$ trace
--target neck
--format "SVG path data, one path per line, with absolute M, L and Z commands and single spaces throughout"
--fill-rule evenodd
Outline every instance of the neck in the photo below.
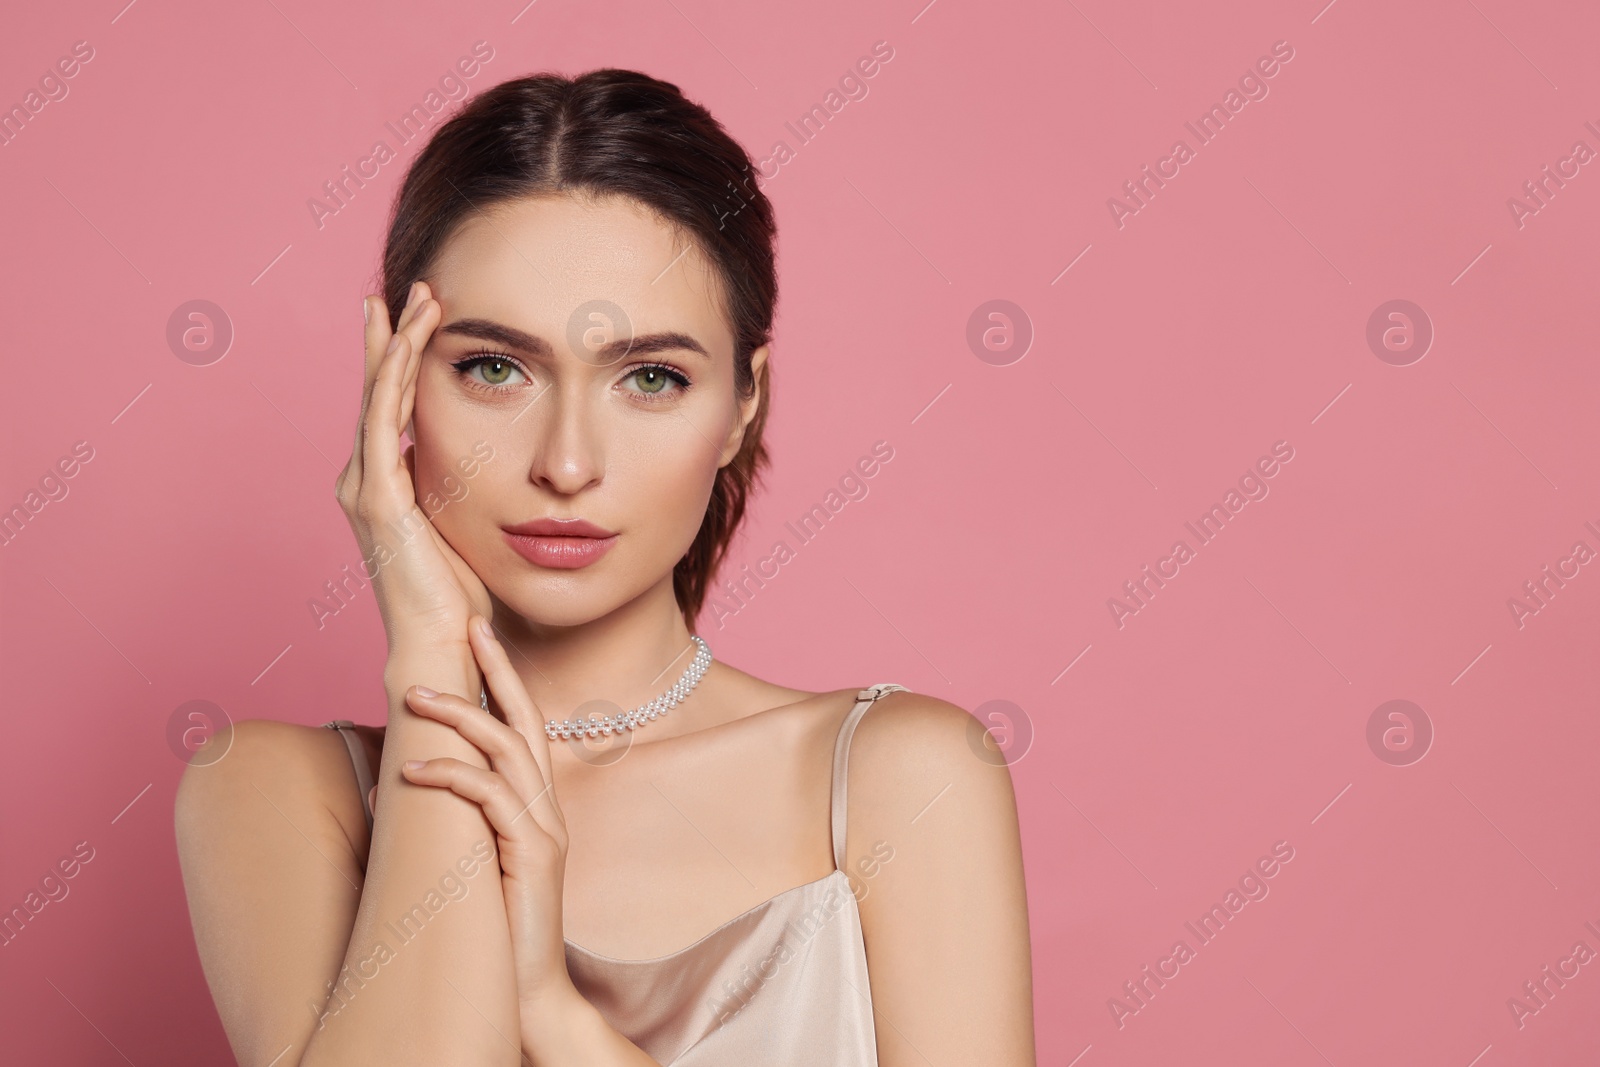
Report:
M 670 574 L 664 581 L 603 617 L 576 625 L 551 625 L 528 619 L 496 598 L 493 625 L 541 718 L 560 720 L 572 717 L 589 701 L 604 700 L 625 711 L 642 705 L 668 689 L 690 665 L 697 650 L 674 596 Z

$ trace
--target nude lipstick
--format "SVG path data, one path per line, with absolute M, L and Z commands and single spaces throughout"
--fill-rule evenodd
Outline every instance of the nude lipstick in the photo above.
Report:
M 507 543 L 521 556 L 537 566 L 554 569 L 576 569 L 589 565 L 602 557 L 616 541 L 617 534 L 579 518 L 562 519 L 545 518 L 502 528 Z

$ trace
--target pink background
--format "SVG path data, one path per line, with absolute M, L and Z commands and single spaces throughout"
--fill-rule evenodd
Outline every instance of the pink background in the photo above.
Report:
M 1600 1057 L 1600 961 L 1587 964 L 1519 1028 L 1506 1002 L 1583 942 L 1600 952 L 1600 725 L 1600 564 L 1589 563 L 1519 628 L 1506 602 L 1581 541 L 1600 551 L 1595 289 L 1600 164 L 1587 164 L 1519 227 L 1507 202 L 1581 140 L 1600 150 L 1600 13 L 1581 3 L 1072 3 L 643 3 L 245 4 L 111 0 L 17 8 L 0 43 L 0 103 L 10 106 L 81 39 L 95 56 L 1 153 L 7 355 L 0 507 L 17 505 L 79 440 L 94 456 L 0 553 L 6 730 L 0 907 L 13 908 L 79 840 L 95 850 L 69 887 L 0 952 L 0 1033 L 9 1063 L 223 1063 L 228 1053 L 194 951 L 173 844 L 171 805 L 182 767 L 166 736 L 175 708 L 206 699 L 237 718 L 381 721 L 382 628 L 368 595 L 317 630 L 306 602 L 359 555 L 330 488 L 349 452 L 360 385 L 358 297 L 369 289 L 390 197 L 421 139 L 400 147 L 386 128 L 480 39 L 494 49 L 471 90 L 537 70 L 630 66 L 677 83 L 761 158 L 782 138 L 796 153 L 765 185 L 781 220 L 782 304 L 776 344 L 773 478 L 733 556 L 752 564 L 879 439 L 895 454 L 854 502 L 734 616 L 700 627 L 719 657 L 782 683 L 820 690 L 892 680 L 977 710 L 993 699 L 1014 702 L 1012 760 L 1026 844 L 1041 1064 L 1583 1064 Z M 1156 560 L 1278 440 L 1294 451 L 1253 501 L 1119 629 L 1106 603 Z M 236 332 L 225 358 L 204 367 L 179 361 L 165 339 L 169 315 L 193 298 L 216 302 Z M 1396 367 L 1367 346 L 1368 317 L 1395 298 L 1420 305 L 1435 333 L 1423 359 Z M 1425 759 L 1391 765 L 1366 740 L 1373 710 L 1395 698 L 1416 703 L 1434 730 Z M 1186 929 L 1281 840 L 1295 854 L 1210 945 Z M 882 39 L 895 54 L 811 144 L 786 130 Z M 1281 40 L 1294 55 L 1206 146 L 1185 129 Z M 319 230 L 306 201 L 381 138 L 401 154 Z M 985 363 L 965 340 L 973 312 L 999 298 L 1021 307 L 1034 339 Z M 1196 155 L 1119 229 L 1106 203 L 1181 137 Z M 1107 1003 L 1183 938 L 1197 955 L 1119 1027 Z

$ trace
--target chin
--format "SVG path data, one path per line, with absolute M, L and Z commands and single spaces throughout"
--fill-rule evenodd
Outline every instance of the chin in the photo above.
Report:
M 623 561 L 602 560 L 583 568 L 569 569 L 547 569 L 535 567 L 514 553 L 502 558 L 497 552 L 487 571 L 473 570 L 485 577 L 485 584 L 496 599 L 531 625 L 542 627 L 568 627 L 582 625 L 603 617 L 647 591 L 654 582 L 614 565 Z
M 604 616 L 617 607 L 622 601 L 609 596 L 598 595 L 596 589 L 577 587 L 569 580 L 551 583 L 522 580 L 504 596 L 496 590 L 495 596 L 518 616 L 534 627 L 564 628 L 586 624 Z

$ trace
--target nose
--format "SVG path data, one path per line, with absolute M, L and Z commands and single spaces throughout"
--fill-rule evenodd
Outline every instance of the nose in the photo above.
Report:
M 595 408 L 596 399 L 576 382 L 569 381 L 563 384 L 552 384 L 532 403 L 520 420 L 530 424 L 527 431 L 533 445 L 529 465 L 529 480 L 537 486 L 557 495 L 573 495 L 598 482 L 604 474 L 604 445 L 600 414 Z

